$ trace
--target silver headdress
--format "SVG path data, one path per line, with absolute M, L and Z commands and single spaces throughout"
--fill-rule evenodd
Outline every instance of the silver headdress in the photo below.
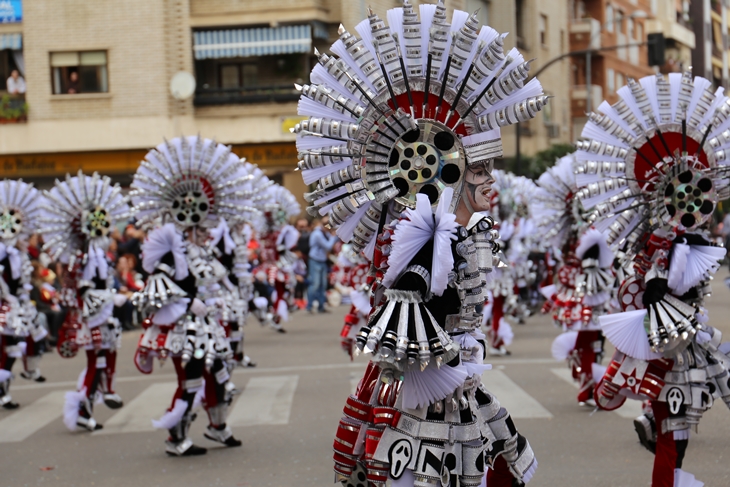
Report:
M 509 218 L 515 217 L 527 216 L 531 208 L 530 204 L 535 194 L 537 188 L 535 184 L 531 179 L 503 170 L 494 170 L 492 173 L 495 180 L 493 187 L 493 193 L 497 196 L 498 202 L 499 217 L 495 216 L 498 220 L 505 220 Z
M 416 206 L 416 194 L 425 194 L 434 206 L 447 187 L 455 189 L 451 209 L 457 206 L 465 172 L 470 165 L 488 164 L 502 153 L 500 127 L 531 119 L 548 102 L 537 79 L 527 82 L 529 64 L 516 49 L 504 54 L 504 36 L 487 26 L 480 27 L 476 15 L 455 10 L 451 24 L 447 23 L 444 4 L 420 5 L 420 21 L 413 6 L 405 0 L 403 7 L 389 10 L 387 15 L 388 25 L 373 13 L 356 27 L 360 38 L 340 27 L 340 39 L 330 48 L 334 55 L 314 51 L 319 61 L 311 73 L 311 85 L 297 86 L 300 91 L 299 114 L 309 117 L 294 128 L 300 157 L 299 167 L 307 184 L 317 183 L 316 191 L 306 195 L 315 212 L 328 215 L 340 238 L 361 250 L 373 240 L 385 205 L 395 202 L 394 213 Z
M 40 229 L 45 241 L 44 247 L 52 259 L 67 263 L 79 251 L 86 252 L 88 247 L 105 248 L 109 242 L 109 235 L 118 221 L 129 217 L 129 208 L 127 199 L 122 193 L 118 184 L 112 184 L 110 177 L 100 176 L 96 173 L 89 177 L 80 171 L 73 177 L 67 175 L 65 181 L 56 180 L 55 185 L 52 189 L 44 191 L 44 200 L 40 206 L 45 214 L 39 219 Z
M 586 217 L 599 230 L 607 233 L 609 244 L 620 246 L 627 244 L 629 252 L 640 243 L 643 236 L 659 227 L 671 233 L 697 230 L 710 219 L 717 202 L 730 196 L 727 180 L 730 157 L 730 100 L 720 90 L 712 91 L 710 81 L 686 72 L 644 77 L 638 81 L 633 80 L 617 91 L 620 100 L 613 105 L 603 102 L 598 109 L 600 113 L 591 113 L 582 133 L 583 141 L 578 142 L 576 178 L 580 190 L 577 194 L 587 212 Z
M 130 194 L 139 226 L 147 226 L 160 219 L 164 222 L 171 222 L 183 229 L 197 226 L 212 227 L 218 225 L 221 217 L 227 219 L 250 219 L 257 212 L 253 205 L 258 188 L 253 185 L 255 177 L 247 168 L 256 166 L 247 165 L 226 146 L 198 136 L 174 138 L 161 144 L 147 154 L 135 174 Z
M 36 232 L 38 226 L 41 207 L 40 192 L 32 185 L 19 180 L 15 181 L 6 179 L 0 182 L 0 241 L 7 242 L 14 242 L 19 239 L 24 239 Z
M 549 242 L 554 247 L 560 249 L 566 244 L 573 230 L 577 230 L 583 221 L 580 209 L 580 202 L 575 198 L 578 188 L 576 181 L 575 168 L 576 164 L 574 154 L 569 154 L 559 159 L 554 166 L 547 169 L 537 180 L 537 188 L 531 200 L 531 210 L 536 222 L 540 236 Z

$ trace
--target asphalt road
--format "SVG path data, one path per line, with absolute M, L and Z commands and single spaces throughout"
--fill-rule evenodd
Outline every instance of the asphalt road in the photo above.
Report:
M 12 391 L 21 408 L 15 411 L 0 410 L 0 487 L 35 486 L 213 486 L 248 487 L 329 486 L 333 481 L 331 458 L 332 440 L 345 399 L 366 366 L 363 356 L 353 362 L 339 349 L 339 333 L 345 306 L 328 315 L 294 314 L 284 335 L 251 323 L 247 328 L 247 350 L 259 367 L 234 372 L 234 382 L 243 390 L 231 412 L 234 434 L 244 441 L 242 448 L 221 448 L 202 437 L 206 417 L 199 417 L 191 432 L 196 443 L 210 448 L 207 455 L 194 458 L 168 458 L 164 452 L 165 432 L 152 430 L 149 419 L 160 417 L 169 402 L 174 380 L 171 364 L 156 368 L 151 376 L 139 374 L 132 362 L 138 332 L 125 333 L 119 362 L 117 390 L 125 401 L 125 407 L 114 412 L 99 404 L 96 417 L 106 428 L 94 434 L 67 431 L 61 420 L 63 393 L 73 388 L 85 359 L 61 359 L 56 353 L 45 356 L 41 367 L 49 382 L 38 384 L 16 379 Z M 550 359 L 550 343 L 558 332 L 544 316 L 535 316 L 522 326 L 516 326 L 512 357 L 490 360 L 495 369 L 484 374 L 483 381 L 511 412 L 520 431 L 529 438 L 540 464 L 530 487 L 592 486 L 596 487 L 649 486 L 653 456 L 639 445 L 631 421 L 638 404 L 625 405 L 619 412 L 594 412 L 575 403 L 576 388 L 567 379 L 567 367 Z M 700 423 L 700 433 L 692 436 L 684 467 L 709 487 L 730 485 L 730 414 L 724 404 L 717 402 Z M 714 283 L 715 294 L 709 301 L 711 323 L 725 332 L 726 340 L 730 340 L 730 291 L 721 283 L 727 272 L 722 271 Z

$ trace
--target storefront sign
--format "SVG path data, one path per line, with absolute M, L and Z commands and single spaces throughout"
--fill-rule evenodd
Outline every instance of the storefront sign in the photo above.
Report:
M 137 169 L 141 160 L 145 157 L 147 150 L 129 150 L 123 151 L 68 153 L 46 154 L 25 154 L 0 156 L 0 178 L 35 178 L 64 177 L 67 173 L 74 174 L 80 170 L 90 174 L 97 170 L 100 174 L 113 176 L 126 175 L 131 176 Z M 259 165 L 263 169 L 270 167 L 288 167 L 295 168 L 298 160 L 296 147 L 293 143 L 282 143 L 239 145 L 233 145 L 232 151 L 240 157 L 245 157 L 248 162 Z
M 11 23 L 18 23 L 22 22 L 22 0 L 0 0 L 0 24 Z

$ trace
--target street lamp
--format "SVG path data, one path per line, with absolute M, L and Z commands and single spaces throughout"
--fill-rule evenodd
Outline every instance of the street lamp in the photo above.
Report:
M 608 20 L 599 26 L 598 31 L 589 38 L 586 55 L 586 60 L 585 64 L 586 68 L 585 74 L 586 86 L 586 112 L 589 113 L 592 111 L 592 94 L 591 90 L 592 80 L 592 46 L 593 42 L 598 36 L 602 34 L 604 28 L 608 26 L 624 19 L 634 19 L 638 18 L 645 19 L 649 18 L 648 14 L 642 10 L 637 10 L 628 15 L 620 15 Z

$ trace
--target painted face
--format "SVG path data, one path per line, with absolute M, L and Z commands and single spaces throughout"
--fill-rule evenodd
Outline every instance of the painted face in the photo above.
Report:
M 490 210 L 489 198 L 492 185 L 495 181 L 491 173 L 493 166 L 493 160 L 483 164 L 468 166 L 465 175 L 464 193 L 471 207 L 476 212 Z

